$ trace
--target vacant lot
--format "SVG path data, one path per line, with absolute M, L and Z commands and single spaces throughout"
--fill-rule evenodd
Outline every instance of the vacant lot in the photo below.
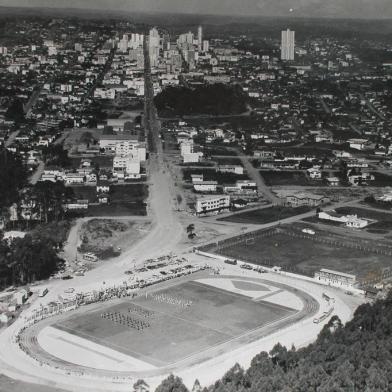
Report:
M 311 275 L 322 268 L 327 268 L 343 272 L 355 274 L 362 279 L 378 272 L 383 268 L 388 267 L 392 267 L 392 260 L 390 256 L 373 253 L 350 247 L 340 246 L 337 242 L 352 242 L 352 239 L 342 236 L 329 237 L 327 232 L 320 232 L 316 235 L 319 235 L 323 238 L 335 238 L 336 243 L 325 243 L 316 241 L 311 238 L 306 238 L 292 237 L 283 232 L 279 232 L 269 236 L 260 237 L 227 247 L 223 246 L 219 253 L 226 256 L 262 265 L 281 266 L 290 271 Z
M 255 302 L 243 296 L 196 282 L 191 281 L 150 293 L 132 300 L 126 300 L 116 305 L 109 304 L 100 310 L 88 311 L 81 315 L 71 315 L 67 320 L 55 324 L 57 328 L 91 340 L 98 343 L 143 360 L 157 366 L 163 366 L 174 362 L 220 343 L 227 341 L 248 331 L 280 319 L 295 312 L 286 308 L 262 302 Z M 117 312 L 123 315 L 148 322 L 149 326 L 139 330 L 102 318 L 101 314 L 106 312 Z M 183 307 L 166 302 L 162 302 L 154 299 L 152 295 L 159 295 L 191 302 L 189 307 Z M 135 307 L 142 311 L 138 313 L 134 311 Z
M 312 210 L 308 207 L 299 207 L 295 208 L 289 207 L 269 207 L 250 211 L 246 211 L 242 213 L 236 214 L 219 219 L 218 220 L 222 221 L 238 223 L 251 224 L 261 224 L 268 223 L 287 218 L 293 216 L 305 213 Z
M 271 186 L 290 185 L 310 186 L 315 185 L 319 186 L 323 184 L 322 180 L 318 180 L 312 181 L 308 179 L 305 172 L 301 171 L 271 171 L 261 170 L 260 173 L 264 179 L 267 185 Z
M 183 173 L 183 177 L 185 181 L 191 181 L 191 174 L 203 174 L 204 181 L 210 181 L 215 180 L 221 185 L 234 183 L 238 180 L 244 180 L 250 178 L 246 175 L 240 175 L 233 173 L 222 173 L 218 172 L 214 169 L 200 168 L 202 169 L 182 169 Z
M 79 235 L 81 240 L 80 251 L 83 252 L 92 252 L 102 259 L 113 256 L 135 244 L 133 243 L 143 236 L 150 225 L 150 222 L 135 222 L 128 220 L 98 219 L 91 219 L 83 224 Z
M 146 215 L 146 209 L 145 202 L 148 196 L 148 186 L 145 184 L 125 184 L 123 185 L 114 185 L 112 186 L 109 194 L 110 204 L 106 205 L 95 205 L 89 206 L 88 210 L 84 212 L 86 216 L 111 216 L 134 215 Z M 95 186 L 74 186 L 73 188 L 76 199 L 87 199 L 91 203 L 97 203 L 97 195 Z

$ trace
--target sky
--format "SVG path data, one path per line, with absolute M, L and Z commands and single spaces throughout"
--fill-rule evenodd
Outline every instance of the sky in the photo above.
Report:
M 65 0 L 0 0 L 0 6 L 16 6 L 95 9 L 102 10 L 113 10 L 135 12 L 157 12 L 180 13 L 203 14 L 269 16 L 321 17 L 361 18 L 365 19 L 392 18 L 392 0 Z

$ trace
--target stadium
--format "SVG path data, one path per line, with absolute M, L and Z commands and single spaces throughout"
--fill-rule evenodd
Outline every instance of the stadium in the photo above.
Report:
M 146 378 L 183 370 L 256 341 L 275 331 L 312 317 L 319 311 L 319 302 L 307 293 L 284 284 L 256 277 L 237 275 L 214 276 L 210 271 L 203 271 L 193 275 L 142 289 L 136 297 L 119 299 L 80 307 L 75 310 L 44 319 L 23 330 L 19 337 L 20 347 L 43 366 L 52 367 L 70 374 L 99 377 Z

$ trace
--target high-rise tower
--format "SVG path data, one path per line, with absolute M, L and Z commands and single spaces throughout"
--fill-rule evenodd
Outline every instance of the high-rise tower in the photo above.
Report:
M 282 31 L 281 40 L 281 60 L 294 60 L 295 42 L 295 32 L 290 30 L 290 29 L 285 30 L 287 31 Z
M 203 33 L 202 26 L 199 26 L 198 29 L 198 51 L 200 52 L 202 51 L 203 39 Z

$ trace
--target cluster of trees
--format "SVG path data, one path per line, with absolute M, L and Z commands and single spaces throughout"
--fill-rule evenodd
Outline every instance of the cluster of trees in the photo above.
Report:
M 49 238 L 41 238 L 36 235 L 34 239 L 31 235 L 27 235 L 23 238 L 17 238 L 10 242 L 4 239 L 0 240 L 0 275 L 2 279 L 2 285 L 6 286 L 11 285 L 21 285 L 28 284 L 36 280 L 47 279 L 60 268 L 63 262 L 57 255 L 56 250 L 57 244 Z M 4 238 L 1 234 L 0 238 Z
M 0 200 L 0 209 L 7 207 L 17 200 L 19 190 L 25 185 L 28 174 L 25 166 L 20 156 L 3 148 L 0 151 Z
M 210 387 L 203 390 L 203 392 L 324 392 L 344 392 L 355 391 L 378 392 L 389 391 L 392 383 L 392 292 L 385 299 L 379 300 L 372 304 L 368 303 L 360 306 L 357 310 L 352 320 L 343 327 L 337 316 L 332 317 L 328 324 L 324 327 L 315 343 L 299 350 L 292 348 L 288 350 L 279 344 L 274 347 L 270 353 L 262 352 L 252 359 L 250 368 L 246 371 L 237 364 L 225 374 L 223 378 Z M 158 392 L 187 391 L 178 377 L 171 376 L 158 387 Z M 195 383 L 194 390 L 199 389 Z
M 5 114 L 6 119 L 11 120 L 17 123 L 23 122 L 25 120 L 23 104 L 21 100 L 20 99 L 16 99 L 12 101 Z
M 42 154 L 45 162 L 47 166 L 57 166 L 65 168 L 69 168 L 72 164 L 71 160 L 68 156 L 68 151 L 64 150 L 62 145 L 52 144 L 42 150 Z
M 227 85 L 219 84 L 201 85 L 193 88 L 181 87 L 168 87 L 155 97 L 154 101 L 160 115 L 186 115 L 205 114 L 216 115 L 237 114 L 245 112 L 247 109 L 248 97 L 243 91 L 241 87 L 237 85 Z

